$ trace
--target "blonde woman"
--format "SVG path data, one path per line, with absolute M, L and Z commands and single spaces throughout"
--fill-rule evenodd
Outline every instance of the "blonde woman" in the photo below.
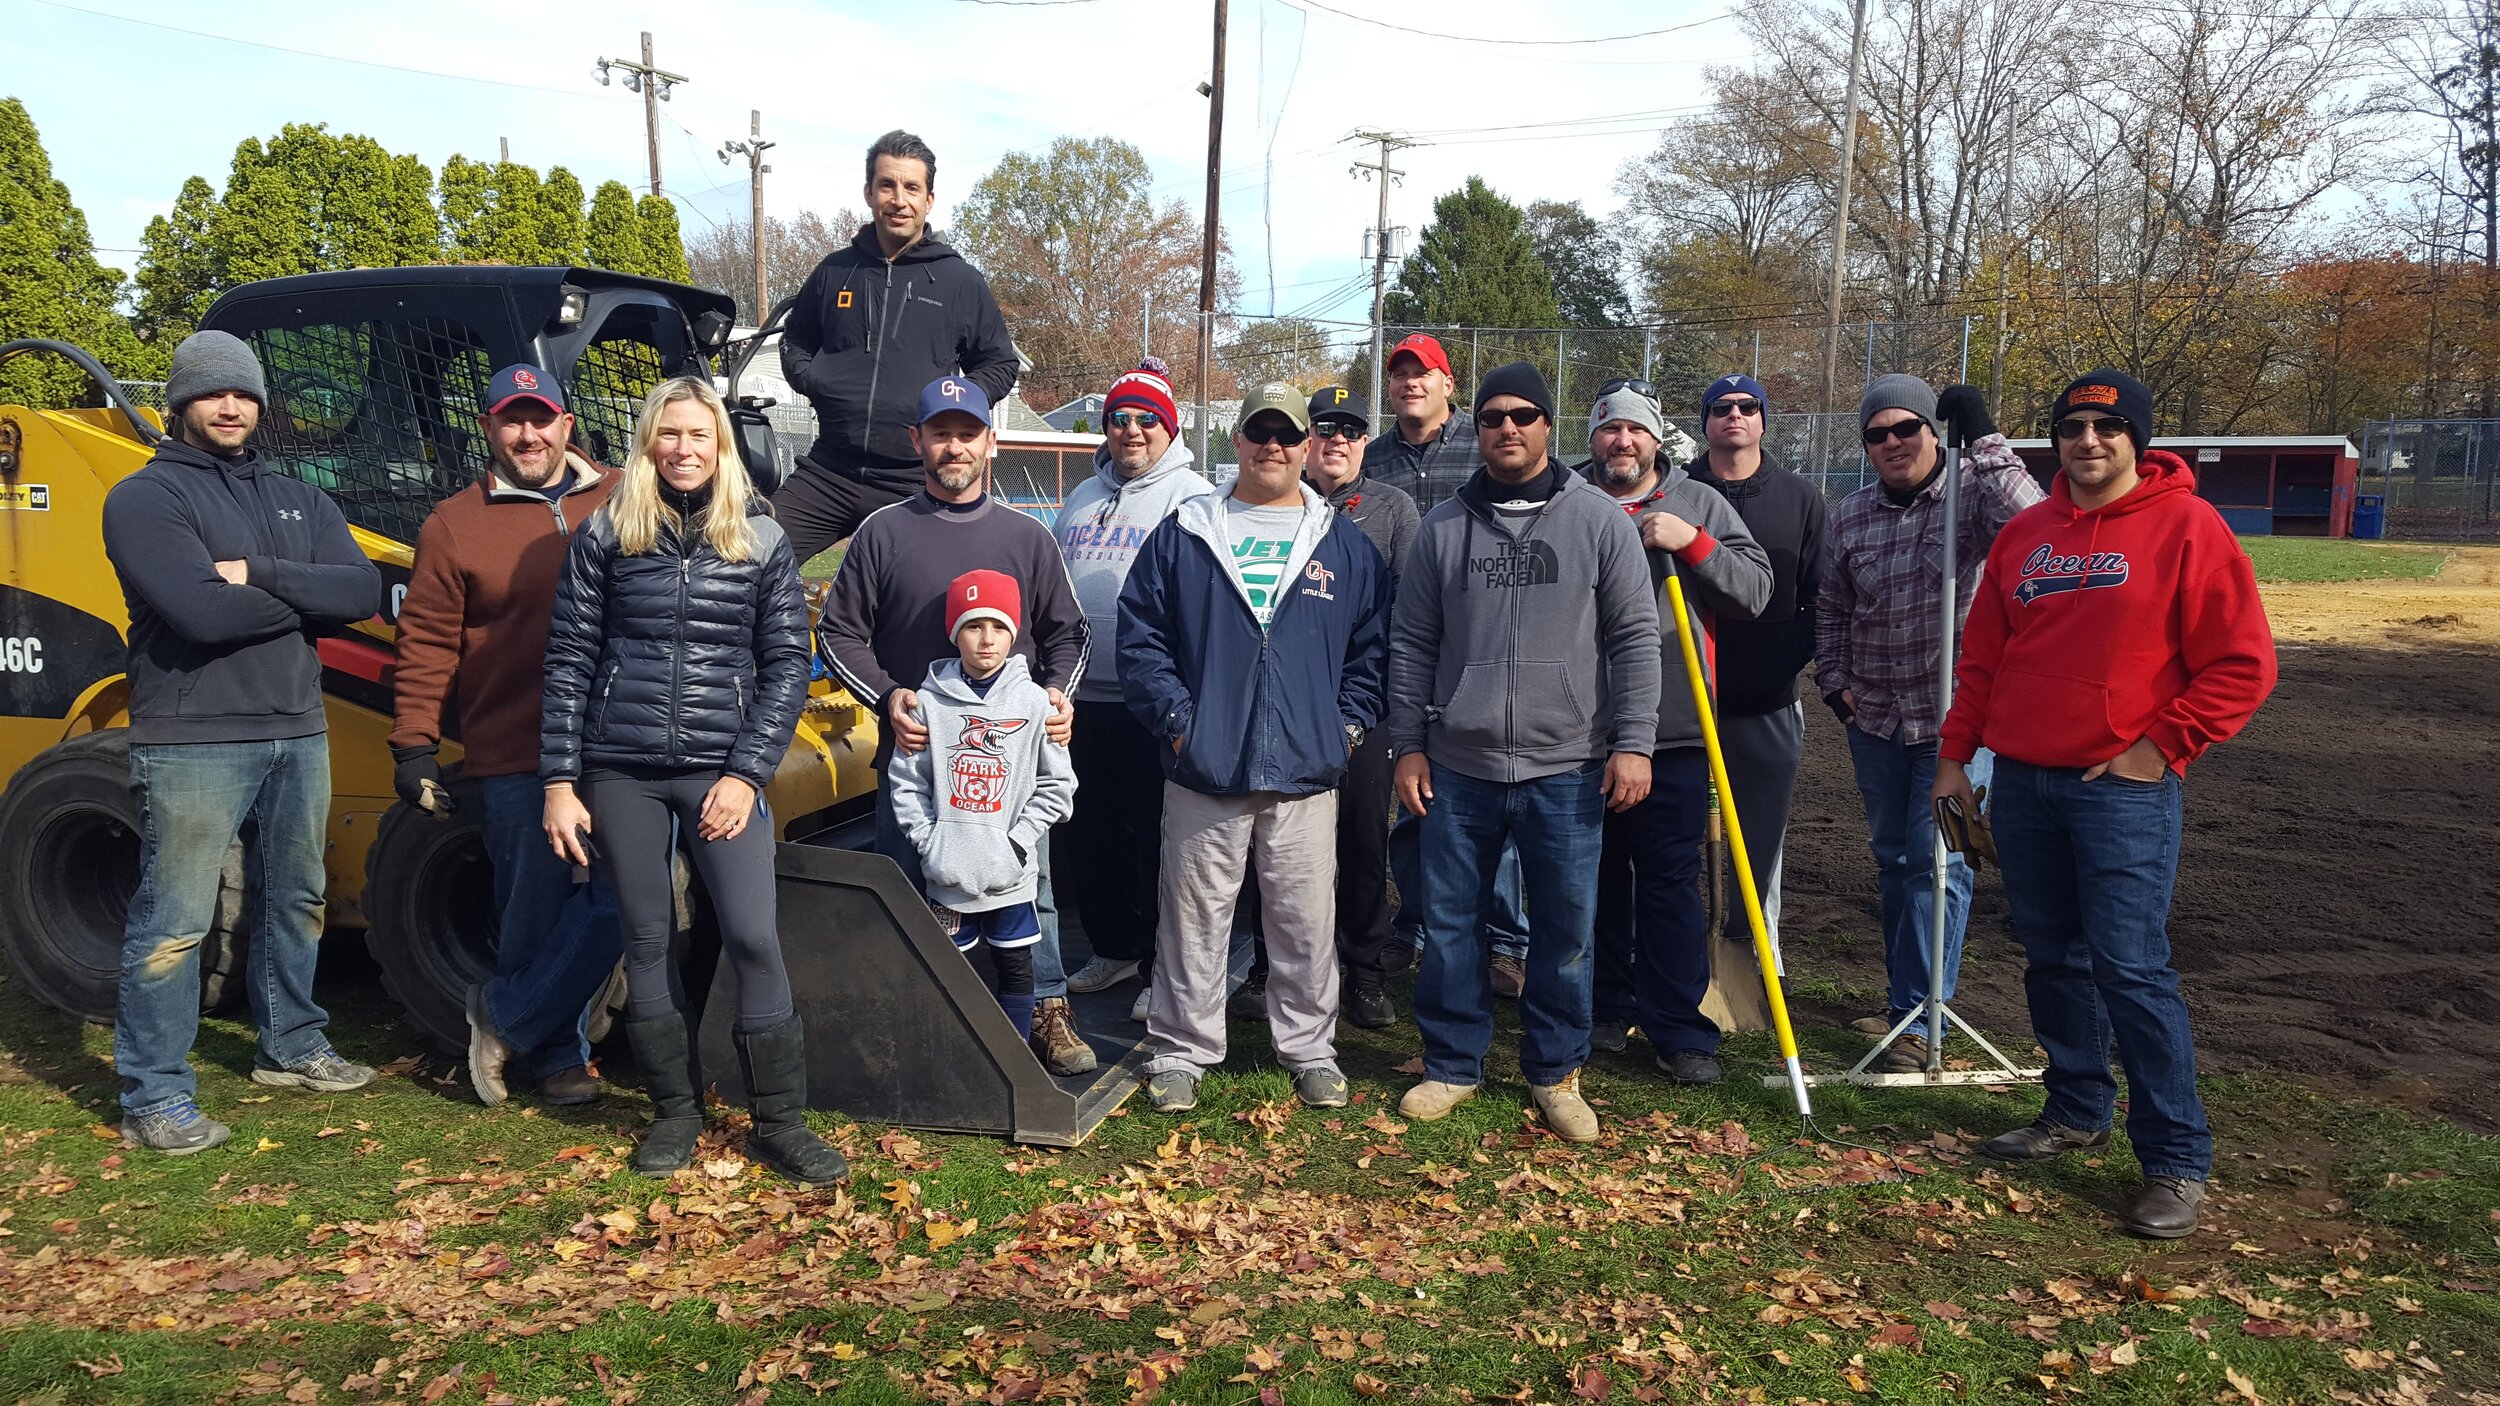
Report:
M 545 831 L 558 855 L 581 867 L 598 857 L 615 889 L 627 959 L 629 1036 L 654 1104 L 654 1121 L 633 1157 L 637 1171 L 661 1176 L 689 1165 L 701 1127 L 703 1080 L 673 977 L 672 822 L 713 903 L 737 992 L 735 1035 L 755 1120 L 749 1155 L 796 1181 L 814 1184 L 845 1179 L 845 1160 L 805 1126 L 805 1048 L 778 942 L 774 899 L 773 824 L 761 792 L 791 740 L 809 676 L 806 614 L 793 552 L 735 452 L 724 403 L 704 380 L 680 377 L 657 386 L 643 406 L 620 487 L 573 539 L 551 619 L 542 732 Z

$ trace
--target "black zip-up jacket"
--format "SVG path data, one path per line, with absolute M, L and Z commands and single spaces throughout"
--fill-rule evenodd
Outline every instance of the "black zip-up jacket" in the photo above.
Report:
M 724 561 L 700 534 L 700 507 L 682 529 L 663 528 L 651 551 L 634 557 L 619 547 L 611 507 L 601 509 L 575 535 L 558 585 L 550 628 L 542 718 L 541 778 L 578 781 L 586 765 L 604 764 L 679 770 L 718 769 L 763 790 L 789 745 L 810 679 L 807 619 L 797 566 L 786 535 L 758 498 L 746 505 L 759 549 L 747 562 Z
M 1815 623 L 1827 533 L 1828 507 L 1820 490 L 1801 476 L 1776 464 L 1766 452 L 1756 473 L 1743 480 L 1721 480 L 1712 474 L 1706 450 L 1686 471 L 1725 496 L 1770 558 L 1774 583 L 1768 604 L 1751 620 L 1721 616 L 1717 634 L 1719 702 L 1723 714 L 1752 717 L 1778 711 L 1796 700 L 1799 675 L 1815 654 Z
M 131 741 L 136 744 L 268 741 L 318 735 L 326 730 L 315 638 L 377 612 L 383 600 L 379 572 L 358 546 L 338 508 L 323 491 L 268 467 L 255 451 L 227 460 L 170 438 L 161 441 L 148 465 L 113 487 L 106 498 L 102 526 L 107 555 L 121 581 L 130 618 L 127 670 L 131 685 Z M 244 560 L 246 583 L 229 584 L 216 572 L 216 561 Z
M 941 375 L 961 375 L 975 383 L 995 406 L 1014 387 L 1018 367 L 1015 347 L 985 278 L 933 232 L 887 261 L 871 224 L 863 226 L 850 244 L 826 256 L 803 286 L 782 331 L 781 359 L 785 380 L 808 397 L 818 419 L 818 438 L 805 456 L 817 466 L 907 496 L 919 488 L 924 473 L 907 435 L 922 388 Z

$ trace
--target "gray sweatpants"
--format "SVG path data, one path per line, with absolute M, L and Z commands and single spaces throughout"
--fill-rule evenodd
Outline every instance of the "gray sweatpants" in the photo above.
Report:
M 1802 703 L 1793 702 L 1787 708 L 1767 714 L 1722 717 L 1717 725 L 1735 804 L 1773 949 L 1778 952 L 1782 848 L 1801 760 L 1804 732 Z M 1749 945 L 1752 937 L 1733 869 L 1731 846 L 1726 936 Z
M 1150 1053 L 1147 1076 L 1176 1071 L 1199 1075 L 1223 1062 L 1226 1052 L 1227 963 L 1237 903 L 1250 865 L 1257 868 L 1269 965 L 1266 998 L 1273 1047 L 1280 1063 L 1291 1072 L 1336 1068 L 1334 1037 L 1340 1004 L 1335 929 L 1337 795 L 1334 791 L 1304 796 L 1262 793 L 1238 797 L 1209 796 L 1165 782 L 1156 960 L 1146 1023 Z

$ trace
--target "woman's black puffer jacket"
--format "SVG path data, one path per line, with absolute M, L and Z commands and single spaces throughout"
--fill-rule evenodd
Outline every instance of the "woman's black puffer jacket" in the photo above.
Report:
M 789 745 L 810 682 L 807 616 L 795 558 L 785 534 L 759 498 L 746 506 L 759 548 L 748 562 L 726 562 L 700 535 L 702 502 L 688 501 L 689 526 L 662 530 L 651 551 L 636 557 L 622 553 L 609 509 L 598 511 L 574 537 L 555 598 L 546 663 L 540 776 L 546 780 L 578 780 L 586 764 L 681 769 L 717 768 L 763 790 Z

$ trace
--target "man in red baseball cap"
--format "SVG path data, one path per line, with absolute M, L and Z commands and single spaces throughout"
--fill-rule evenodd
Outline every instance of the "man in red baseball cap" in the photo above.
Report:
M 1419 332 L 1403 339 L 1391 349 L 1384 370 L 1384 408 L 1394 416 L 1395 432 L 1374 437 L 1366 451 L 1363 466 L 1365 476 L 1404 490 L 1413 499 L 1419 512 L 1428 512 L 1464 482 L 1476 469 L 1475 429 L 1467 417 L 1452 415 L 1455 381 L 1449 359 L 1438 340 Z

